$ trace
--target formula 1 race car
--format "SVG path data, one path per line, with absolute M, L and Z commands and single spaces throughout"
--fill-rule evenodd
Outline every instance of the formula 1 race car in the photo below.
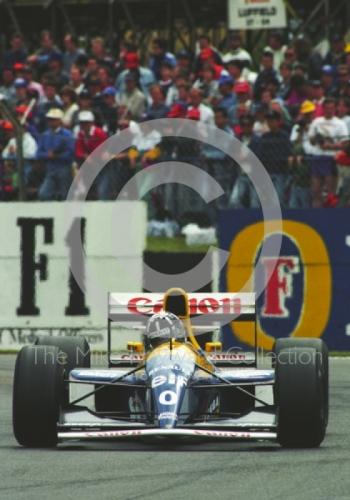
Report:
M 16 439 L 22 446 L 37 447 L 53 447 L 60 441 L 71 440 L 136 439 L 164 443 L 172 440 L 177 443 L 201 440 L 264 440 L 275 441 L 286 447 L 318 447 L 324 438 L 328 420 L 328 352 L 323 340 L 308 338 L 284 338 L 276 341 L 269 368 L 258 368 L 258 349 L 255 304 L 255 294 L 186 294 L 182 289 L 171 289 L 164 294 L 108 294 L 108 368 L 91 368 L 89 346 L 84 338 L 42 337 L 32 346 L 25 346 L 18 354 L 15 370 L 13 397 L 13 426 Z M 203 348 L 197 343 L 201 332 L 209 332 L 229 321 L 250 321 L 255 327 L 255 352 L 245 353 L 240 351 L 222 352 L 220 341 L 207 342 Z M 141 340 L 128 343 L 128 353 L 112 353 L 113 325 L 117 324 L 131 326 L 141 333 Z M 92 388 L 77 398 L 72 398 L 72 386 L 89 384 Z

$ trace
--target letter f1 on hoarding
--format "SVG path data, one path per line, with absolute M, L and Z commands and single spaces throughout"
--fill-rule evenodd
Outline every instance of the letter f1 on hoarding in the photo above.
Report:
M 58 202 L 42 203 L 2 203 L 0 225 L 2 238 L 0 249 L 0 350 L 18 349 L 24 344 L 33 342 L 39 335 L 85 336 L 93 348 L 106 349 L 107 292 L 142 292 L 143 253 L 146 237 L 146 207 L 143 201 L 123 202 L 83 203 L 79 218 L 69 218 L 66 204 Z M 85 253 L 79 255 L 72 241 L 72 233 L 78 224 Z M 71 266 L 79 266 L 84 279 L 84 288 L 80 288 L 72 275 Z M 119 223 L 121 217 L 128 222 L 125 227 Z M 125 344 L 127 338 L 121 334 L 120 343 Z
M 228 0 L 229 24 L 229 29 L 240 29 L 244 30 L 249 29 L 286 28 L 286 8 L 283 0 Z
M 284 210 L 281 252 L 278 256 L 271 253 L 265 256 L 256 267 L 263 238 L 261 216 L 258 210 L 230 210 L 220 213 L 219 242 L 221 248 L 230 252 L 227 264 L 221 273 L 221 292 L 233 292 L 239 290 L 252 293 L 253 289 L 241 289 L 254 268 L 254 277 L 249 286 L 265 290 L 257 299 L 258 329 L 258 338 L 259 346 L 267 350 L 271 349 L 277 337 L 322 337 L 332 351 L 350 351 L 350 240 L 349 215 L 348 208 L 343 209 L 303 210 Z M 236 322 L 224 328 L 224 341 L 225 347 L 254 345 L 254 328 L 250 323 Z M 277 236 L 272 231 L 267 237 L 266 246 Z

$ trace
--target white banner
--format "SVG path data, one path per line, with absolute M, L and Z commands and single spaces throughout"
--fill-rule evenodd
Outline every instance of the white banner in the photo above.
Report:
M 0 208 L 0 224 L 2 239 L 0 249 L 0 350 L 17 349 L 24 344 L 33 342 L 37 335 L 85 335 L 93 348 L 106 349 L 107 301 L 107 292 L 142 292 L 142 266 L 146 235 L 146 205 L 142 202 L 126 202 L 90 202 L 82 204 L 78 217 L 69 214 L 68 203 L 1 203 Z M 72 240 L 72 235 L 78 227 L 81 233 L 81 239 L 85 254 L 82 258 Z M 71 265 L 79 268 L 84 278 L 84 291 L 80 289 L 71 273 Z M 125 344 L 126 340 L 124 335 L 120 345 Z
M 286 8 L 283 0 L 228 0 L 228 7 L 229 17 L 228 19 L 229 29 L 245 30 L 250 29 L 259 29 L 282 28 L 286 27 Z

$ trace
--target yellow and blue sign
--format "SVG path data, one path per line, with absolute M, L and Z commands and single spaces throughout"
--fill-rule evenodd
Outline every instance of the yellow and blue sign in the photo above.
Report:
M 350 350 L 350 226 L 348 209 L 314 209 L 310 210 L 284 210 L 283 215 L 282 244 L 280 255 L 268 255 L 256 266 L 264 235 L 264 225 L 260 211 L 250 210 L 229 210 L 221 212 L 219 224 L 219 240 L 221 248 L 229 251 L 230 255 L 221 275 L 221 290 L 229 292 L 252 291 L 262 285 L 264 290 L 257 300 L 258 330 L 259 346 L 267 350 L 271 349 L 276 338 L 283 337 L 322 337 L 331 350 Z M 251 324 L 235 322 L 224 328 L 224 347 L 243 346 L 254 346 L 254 332 Z M 266 238 L 276 238 L 276 234 L 272 231 Z M 254 279 L 249 282 L 248 289 L 246 284 L 253 272 Z

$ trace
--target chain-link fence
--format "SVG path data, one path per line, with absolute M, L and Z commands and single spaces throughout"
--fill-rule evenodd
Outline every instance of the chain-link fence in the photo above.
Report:
M 145 196 L 148 206 L 150 219 L 154 218 L 171 217 L 180 222 L 188 220 L 199 219 L 202 224 L 211 224 L 215 221 L 218 209 L 235 208 L 240 209 L 259 208 L 260 204 L 255 190 L 249 178 L 249 166 L 243 156 L 236 162 L 229 158 L 221 151 L 211 146 L 181 138 L 168 138 L 147 147 L 135 145 L 118 158 L 110 161 L 96 179 L 88 195 L 89 200 L 114 200 L 128 180 L 137 172 L 159 162 L 176 161 L 188 163 L 202 169 L 219 183 L 223 190 L 223 195 L 207 205 L 199 194 L 184 185 L 171 183 L 153 190 Z M 328 150 L 321 154 L 310 154 L 306 145 L 306 133 L 301 124 L 296 124 L 291 133 L 283 130 L 266 131 L 262 134 L 256 133 L 252 127 L 246 129 L 243 121 L 238 137 L 260 160 L 270 176 L 278 195 L 282 208 L 299 208 L 348 206 L 350 202 L 350 149 L 347 137 L 331 155 Z M 1 128 L 0 142 L 3 152 L 11 141 L 15 141 L 16 149 L 2 155 L 0 162 L 1 201 L 24 200 L 40 200 L 40 189 L 45 177 L 46 161 L 27 158 L 23 155 L 23 135 L 25 130 L 20 122 L 3 103 L 0 103 L 2 115 L 6 120 Z M 314 148 L 322 148 L 328 139 L 320 136 L 315 138 Z M 78 166 L 72 161 L 72 169 L 71 180 L 78 173 Z M 58 194 L 52 196 L 52 200 L 59 200 L 63 197 Z M 132 198 L 139 198 L 139 193 L 133 193 Z
M 188 146 L 188 151 L 182 143 L 181 149 L 176 144 L 171 152 L 168 145 L 164 148 L 160 145 L 157 161 L 179 161 L 189 163 L 202 169 L 219 182 L 224 191 L 223 195 L 206 208 L 199 195 L 189 188 L 175 184 L 170 184 L 149 193 L 147 197 L 150 216 L 165 210 L 170 212 L 176 218 L 181 218 L 186 214 L 192 212 L 204 213 L 213 215 L 217 208 L 259 208 L 259 202 L 254 188 L 247 175 L 239 165 L 223 154 L 210 152 L 209 148 Z M 283 160 L 278 153 L 275 157 L 280 164 L 274 167 L 271 176 L 281 201 L 282 208 L 310 208 L 312 204 L 311 174 L 314 162 L 322 162 L 322 158 L 306 155 L 297 144 Z M 133 174 L 146 167 L 145 162 L 151 164 L 155 162 L 146 158 L 153 156 L 153 151 L 135 152 L 137 156 L 136 161 L 129 161 L 135 153 L 131 151 L 129 157 L 122 160 L 113 160 L 107 164 L 90 191 L 88 199 L 95 200 L 103 200 L 114 199 Z M 21 177 L 19 173 L 21 163 L 17 157 L 10 160 L 1 160 L 2 201 L 22 199 L 38 200 L 38 192 L 43 180 L 45 171 L 45 162 L 31 160 L 27 162 L 28 178 L 20 182 Z M 331 176 L 330 183 L 334 186 L 328 191 L 325 185 L 322 195 L 326 204 L 330 194 L 339 195 L 336 202 L 342 206 L 349 204 L 350 192 L 348 167 L 346 161 L 350 162 L 350 156 L 345 152 L 339 158 L 340 164 L 331 160 Z M 267 153 L 270 158 L 275 159 L 273 150 Z M 54 196 L 53 200 L 60 199 Z M 73 167 L 72 172 L 76 172 Z

